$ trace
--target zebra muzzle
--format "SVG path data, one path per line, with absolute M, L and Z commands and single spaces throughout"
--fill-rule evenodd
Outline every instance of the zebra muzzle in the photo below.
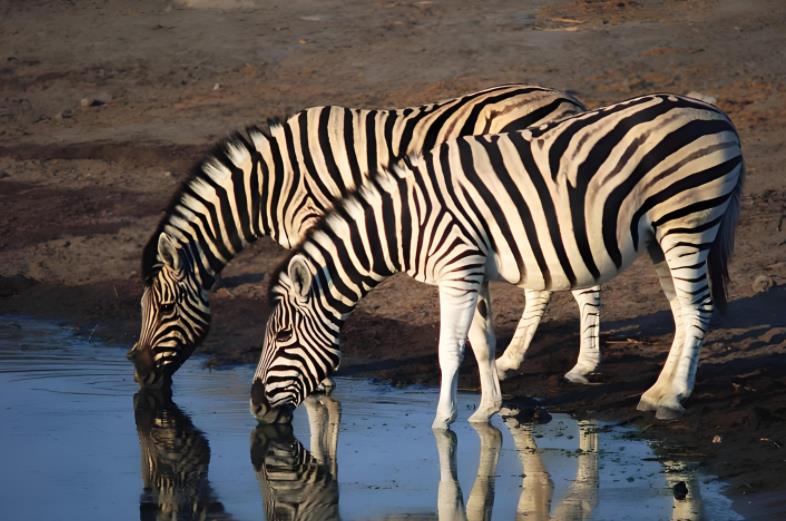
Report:
M 250 412 L 260 423 L 267 424 L 273 424 L 290 423 L 292 419 L 292 415 L 293 407 L 289 405 L 280 406 L 275 408 L 271 407 L 265 395 L 264 386 L 260 379 L 255 379 L 252 385 L 250 403 Z

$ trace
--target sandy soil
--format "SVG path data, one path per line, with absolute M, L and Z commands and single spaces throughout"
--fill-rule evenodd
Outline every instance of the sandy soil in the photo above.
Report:
M 509 397 L 541 396 L 549 409 L 596 415 L 634 424 L 671 445 L 731 483 L 736 508 L 753 519 L 786 512 L 786 260 L 786 186 L 782 166 L 786 161 L 786 8 L 780 0 L 742 1 L 697 0 L 522 2 L 338 1 L 267 2 L 248 0 L 157 2 L 77 2 L 41 0 L 0 3 L 0 312 L 52 317 L 79 324 L 85 332 L 130 345 L 137 333 L 140 253 L 172 192 L 210 144 L 234 128 L 311 105 L 401 106 L 425 102 L 506 81 L 529 82 L 571 90 L 591 107 L 654 91 L 709 94 L 733 118 L 742 136 L 748 171 L 727 315 L 717 317 L 702 354 L 696 389 L 684 420 L 665 424 L 634 411 L 637 398 L 654 380 L 670 344 L 672 323 L 652 269 L 644 259 L 604 289 L 604 364 L 596 386 L 567 385 L 560 378 L 575 359 L 578 342 L 576 309 L 568 295 L 556 295 L 522 375 L 502 385 Z M 436 294 L 433 289 L 396 276 L 371 294 L 346 326 L 344 373 L 374 375 L 402 383 L 436 381 Z M 286 253 L 266 239 L 242 255 L 224 272 L 224 286 L 213 295 L 214 327 L 201 352 L 211 355 L 211 363 L 255 362 L 266 312 L 263 295 L 268 273 Z M 523 298 L 517 290 L 500 285 L 493 288 L 499 344 L 504 347 L 519 315 Z M 468 360 L 462 386 L 474 389 L 473 362 Z

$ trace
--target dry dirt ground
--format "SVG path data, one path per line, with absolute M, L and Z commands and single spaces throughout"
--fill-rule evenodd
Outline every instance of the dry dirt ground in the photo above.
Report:
M 522 374 L 502 386 L 510 398 L 541 397 L 548 408 L 632 423 L 672 446 L 731 484 L 736 508 L 751 518 L 775 519 L 786 514 L 786 188 L 786 7 L 782 1 L 645 0 L 510 1 L 370 1 L 366 2 L 226 0 L 108 2 L 37 0 L 0 2 L 0 313 L 60 318 L 79 325 L 87 332 L 129 346 L 137 334 L 140 253 L 168 200 L 188 170 L 215 141 L 233 129 L 311 105 L 398 106 L 423 103 L 503 82 L 527 82 L 570 90 L 591 107 L 654 91 L 709 94 L 732 117 L 742 136 L 748 171 L 727 315 L 717 317 L 701 355 L 697 385 L 684 420 L 665 424 L 634 410 L 638 396 L 653 382 L 669 347 L 672 323 L 652 269 L 644 259 L 604 288 L 602 371 L 595 386 L 574 386 L 560 380 L 575 358 L 579 339 L 576 309 L 568 295 L 556 295 Z M 371 294 L 346 326 L 344 373 L 375 375 L 401 384 L 436 381 L 436 293 L 433 289 L 396 276 Z M 215 326 L 201 350 L 214 364 L 256 361 L 266 312 L 264 297 L 267 275 L 286 253 L 265 239 L 226 268 L 223 287 L 213 295 Z M 521 292 L 501 285 L 493 288 L 499 344 L 504 347 L 521 312 Z M 473 362 L 468 359 L 461 386 L 474 389 Z

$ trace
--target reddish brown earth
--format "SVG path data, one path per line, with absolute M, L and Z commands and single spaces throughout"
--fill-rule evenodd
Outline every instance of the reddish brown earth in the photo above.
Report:
M 696 0 L 521 2 L 506 0 L 483 2 L 379 1 L 348 4 L 334 0 L 279 3 L 244 0 L 163 2 L 67 2 L 42 0 L 0 4 L 0 313 L 62 318 L 89 333 L 129 346 L 137 334 L 140 252 L 167 202 L 191 165 L 221 136 L 240 126 L 311 105 L 399 106 L 426 102 L 507 81 L 536 83 L 571 90 L 591 107 L 653 91 L 709 94 L 735 120 L 743 140 L 748 174 L 733 266 L 729 312 L 716 318 L 701 357 L 696 388 L 684 420 L 664 423 L 634 411 L 638 396 L 654 381 L 670 344 L 671 320 L 652 269 L 644 259 L 604 288 L 603 331 L 604 360 L 598 386 L 575 386 L 560 379 L 576 358 L 578 339 L 576 309 L 568 295 L 556 295 L 522 374 L 502 386 L 511 398 L 540 397 L 547 408 L 634 424 L 654 438 L 665 440 L 664 454 L 679 452 L 730 483 L 736 508 L 754 520 L 786 517 L 786 182 L 786 9 L 779 0 L 743 1 Z M 367 297 L 346 327 L 344 374 L 374 375 L 401 384 L 436 381 L 436 298 L 435 289 L 395 276 Z M 200 351 L 215 364 L 256 361 L 266 312 L 264 295 L 267 275 L 286 253 L 265 239 L 227 267 L 223 287 L 214 294 L 214 328 Z M 522 298 L 518 290 L 500 285 L 493 288 L 499 344 L 505 346 L 521 310 Z M 461 385 L 476 388 L 470 355 Z

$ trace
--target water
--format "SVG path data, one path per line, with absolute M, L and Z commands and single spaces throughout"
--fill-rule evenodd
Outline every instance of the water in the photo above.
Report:
M 494 425 L 475 429 L 463 420 L 456 423 L 452 432 L 433 434 L 430 428 L 437 398 L 435 389 L 397 389 L 365 381 L 339 378 L 333 396 L 314 397 L 296 411 L 292 428 L 258 427 L 246 408 L 252 368 L 207 371 L 194 359 L 177 374 L 173 398 L 155 393 L 138 393 L 122 348 L 91 343 L 54 324 L 0 317 L 0 518 L 19 520 L 74 519 L 317 519 L 492 519 L 581 520 L 742 519 L 730 510 L 730 501 L 722 495 L 722 483 L 696 473 L 686 461 L 658 462 L 649 444 L 630 440 L 626 432 L 592 421 L 577 422 L 564 415 L 555 415 L 549 424 L 533 425 L 495 418 Z M 458 415 L 466 419 L 477 396 L 460 394 Z M 688 495 L 682 500 L 675 500 L 674 485 Z

